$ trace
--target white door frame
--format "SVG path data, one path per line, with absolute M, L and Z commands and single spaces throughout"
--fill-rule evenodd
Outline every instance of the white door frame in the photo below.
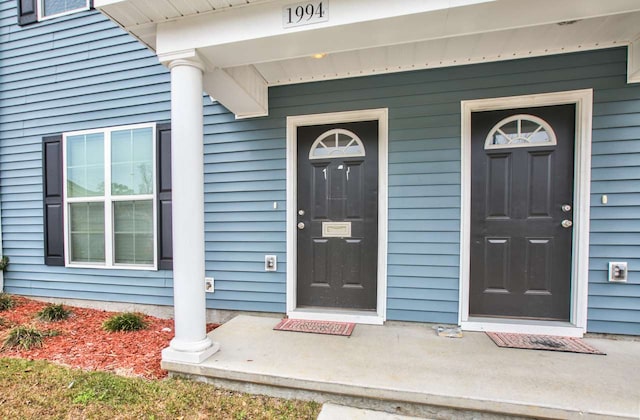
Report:
M 465 101 L 461 101 L 462 129 L 461 159 L 462 167 L 461 192 L 462 196 L 461 209 L 459 323 L 464 330 L 507 332 L 575 336 L 580 337 L 586 332 L 587 318 L 589 239 L 591 149 L 593 89 L 580 90 Z M 571 294 L 570 322 L 562 322 L 527 320 L 517 320 L 502 318 L 469 317 L 470 237 L 471 223 L 471 112 L 557 105 L 576 104 L 574 172 L 574 197 Z
M 387 273 L 387 237 L 388 215 L 388 109 L 375 109 L 295 116 L 287 116 L 287 161 L 286 170 L 287 204 L 286 229 L 287 233 L 286 292 L 286 306 L 287 314 L 290 318 L 350 322 L 369 324 L 382 324 L 386 319 Z M 379 155 L 378 176 L 378 245 L 377 284 L 377 305 L 375 313 L 371 311 L 320 309 L 309 310 L 297 308 L 297 186 L 297 127 L 304 126 L 365 121 L 378 120 L 378 151 Z

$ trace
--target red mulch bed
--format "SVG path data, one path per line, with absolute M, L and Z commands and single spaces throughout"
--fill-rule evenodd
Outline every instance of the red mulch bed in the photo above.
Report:
M 128 376 L 141 376 L 147 378 L 163 378 L 168 373 L 160 368 L 161 350 L 169 345 L 170 340 L 174 337 L 174 324 L 172 319 L 161 319 L 145 315 L 145 319 L 148 323 L 148 329 L 131 332 L 107 332 L 102 329 L 102 323 L 115 312 L 64 306 L 72 311 L 72 315 L 66 320 L 55 322 L 44 322 L 36 319 L 36 314 L 48 304 L 16 296 L 12 296 L 17 304 L 13 308 L 0 312 L 0 317 L 14 325 L 0 326 L 0 344 L 12 326 L 23 325 L 30 325 L 44 332 L 54 330 L 61 334 L 45 338 L 43 347 L 28 349 L 0 349 L 0 357 L 14 357 L 32 360 L 43 359 L 62 365 L 89 370 L 109 371 Z M 217 328 L 218 324 L 207 324 L 207 331 Z

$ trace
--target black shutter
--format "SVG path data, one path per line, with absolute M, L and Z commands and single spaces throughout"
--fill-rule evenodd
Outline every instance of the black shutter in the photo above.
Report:
M 63 203 L 63 184 L 62 139 L 62 135 L 57 135 L 43 138 L 43 200 L 44 206 L 43 210 L 44 220 L 44 260 L 46 265 L 57 266 L 64 266 L 65 262 L 64 254 Z
M 156 137 L 157 145 L 157 188 L 158 192 L 157 197 L 158 227 L 158 268 L 172 270 L 172 195 L 171 172 L 171 124 L 159 124 L 157 127 Z
M 37 0 L 17 0 L 18 20 L 18 25 L 26 25 L 37 21 L 37 15 L 36 6 Z

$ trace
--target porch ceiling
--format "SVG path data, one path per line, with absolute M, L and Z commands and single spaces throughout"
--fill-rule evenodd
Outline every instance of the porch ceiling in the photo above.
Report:
M 562 25 L 555 23 L 428 40 L 349 51 L 340 51 L 327 54 L 324 58 L 318 59 L 308 56 L 254 64 L 269 85 L 277 85 L 394 72 L 486 62 L 610 47 L 629 44 L 637 37 L 640 30 L 640 12 L 628 13 L 580 20 L 572 24 Z
M 161 61 L 168 61 L 188 51 L 196 52 L 206 65 L 205 90 L 239 116 L 263 115 L 267 113 L 266 90 L 268 86 L 483 62 L 625 45 L 630 45 L 629 82 L 640 82 L 640 0 L 536 0 L 455 0 L 403 1 L 390 3 L 386 0 L 329 0 L 329 21 L 284 30 L 281 17 L 283 6 L 291 4 L 292 0 L 94 0 L 96 7 L 159 55 Z M 323 59 L 311 58 L 314 53 L 326 53 Z

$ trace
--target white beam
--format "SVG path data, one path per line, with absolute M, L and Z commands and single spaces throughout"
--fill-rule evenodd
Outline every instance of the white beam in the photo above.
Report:
M 201 63 L 204 73 L 202 87 L 207 94 L 222 104 L 239 118 L 255 117 L 268 115 L 268 87 L 267 83 L 254 66 L 243 66 L 225 69 L 217 68 L 203 58 L 202 54 L 194 49 L 185 49 L 185 50 L 162 54 L 157 54 L 160 62 L 170 67 L 175 60 L 186 60 Z
M 640 83 L 640 36 L 633 40 L 628 47 L 628 58 L 627 81 L 629 83 Z
M 330 2 L 329 21 L 283 30 L 281 18 L 282 5 L 288 3 L 283 0 L 227 10 L 223 13 L 210 13 L 159 23 L 157 29 L 157 49 L 159 54 L 196 47 L 218 67 L 223 68 L 308 56 L 314 53 L 349 51 L 375 47 L 503 30 L 638 11 L 640 4 L 639 0 L 564 0 L 560 3 L 556 0 L 520 0 L 477 2 L 420 1 L 390 2 L 386 0 L 356 0 Z
M 207 71 L 204 76 L 204 89 L 210 96 L 222 104 L 228 109 L 235 114 L 236 118 L 245 118 L 263 116 L 268 115 L 268 87 L 266 82 L 253 66 L 243 66 L 227 69 L 222 69 L 216 68 L 211 71 Z

